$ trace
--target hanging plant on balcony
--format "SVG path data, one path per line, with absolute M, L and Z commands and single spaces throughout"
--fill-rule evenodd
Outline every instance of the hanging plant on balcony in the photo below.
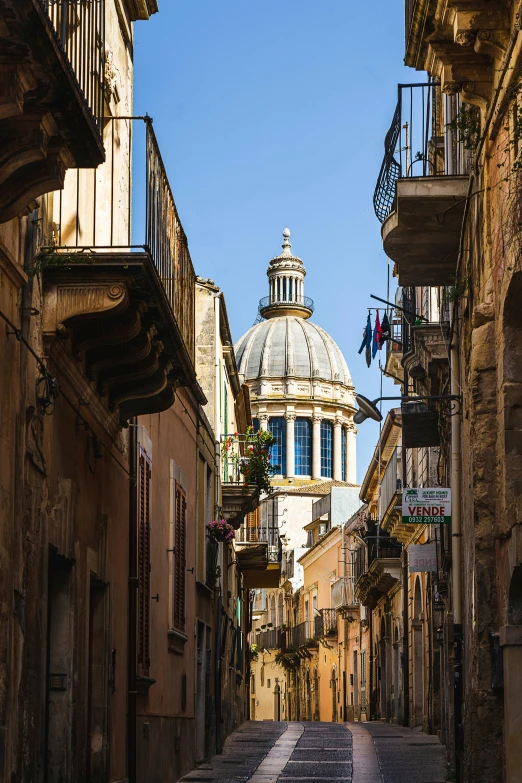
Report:
M 221 519 L 211 521 L 207 524 L 207 528 L 211 536 L 216 540 L 220 542 L 231 542 L 235 537 L 235 530 L 225 519 Z
M 260 492 L 270 494 L 272 490 L 270 478 L 279 471 L 279 466 L 271 464 L 270 448 L 276 443 L 276 439 L 270 432 L 262 430 L 255 432 L 250 426 L 244 436 L 235 433 L 224 440 L 222 447 L 222 456 L 229 466 L 234 465 L 237 473 L 243 477 L 245 488 L 252 484 L 257 486 Z M 242 454 L 239 445 L 241 441 L 244 445 Z

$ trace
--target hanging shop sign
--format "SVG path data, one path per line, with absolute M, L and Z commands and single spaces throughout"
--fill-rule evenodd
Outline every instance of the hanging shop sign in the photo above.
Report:
M 437 555 L 435 542 L 431 543 L 416 545 L 410 545 L 408 549 L 409 572 L 437 572 Z
M 449 524 L 451 520 L 451 489 L 447 488 L 404 488 L 402 502 L 402 524 Z

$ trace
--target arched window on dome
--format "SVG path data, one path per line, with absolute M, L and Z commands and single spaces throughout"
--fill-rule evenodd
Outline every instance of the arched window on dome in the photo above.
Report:
M 286 476 L 286 421 L 284 417 L 274 417 L 269 419 L 268 426 L 268 430 L 274 437 L 276 442 L 271 448 L 270 455 L 270 459 L 272 466 L 277 466 L 276 475 Z
M 342 473 L 342 481 L 346 481 L 347 479 L 346 465 L 347 445 L 347 429 L 343 425 L 341 435 L 341 451 Z
M 323 420 L 321 423 L 321 436 L 320 440 L 321 452 L 321 477 L 328 478 L 332 478 L 332 450 L 333 430 L 333 426 L 332 422 Z
M 294 438 L 295 444 L 295 476 L 311 476 L 311 420 L 298 417 L 295 422 Z

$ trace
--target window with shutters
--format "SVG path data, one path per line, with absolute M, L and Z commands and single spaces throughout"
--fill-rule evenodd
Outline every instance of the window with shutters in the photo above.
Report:
M 138 651 L 137 666 L 138 674 L 147 676 L 149 672 L 150 660 L 150 558 L 150 497 L 151 475 L 151 462 L 146 452 L 140 448 L 138 487 L 138 620 Z
M 186 496 L 180 486 L 176 485 L 175 493 L 174 546 L 174 573 L 173 618 L 173 627 L 178 630 L 184 632 L 185 630 L 185 611 L 186 593 L 185 588 L 186 566 Z

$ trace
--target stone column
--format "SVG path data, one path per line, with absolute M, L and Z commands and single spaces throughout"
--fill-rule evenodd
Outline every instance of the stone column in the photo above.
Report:
M 295 442 L 294 438 L 295 428 L 295 419 L 296 417 L 294 413 L 285 413 L 286 425 L 286 477 L 294 477 L 295 471 Z
M 268 426 L 269 416 L 266 414 L 260 414 L 258 417 L 260 425 L 260 429 L 263 431 L 267 431 L 268 430 Z
M 333 431 L 333 480 L 342 481 L 342 425 L 343 423 L 341 419 L 335 419 L 334 424 Z
M 353 423 L 347 424 L 347 437 L 346 460 L 346 481 L 353 484 L 356 484 L 356 438 L 357 428 Z
M 312 478 L 317 479 L 321 479 L 321 426 L 322 416 L 314 415 L 312 419 Z

